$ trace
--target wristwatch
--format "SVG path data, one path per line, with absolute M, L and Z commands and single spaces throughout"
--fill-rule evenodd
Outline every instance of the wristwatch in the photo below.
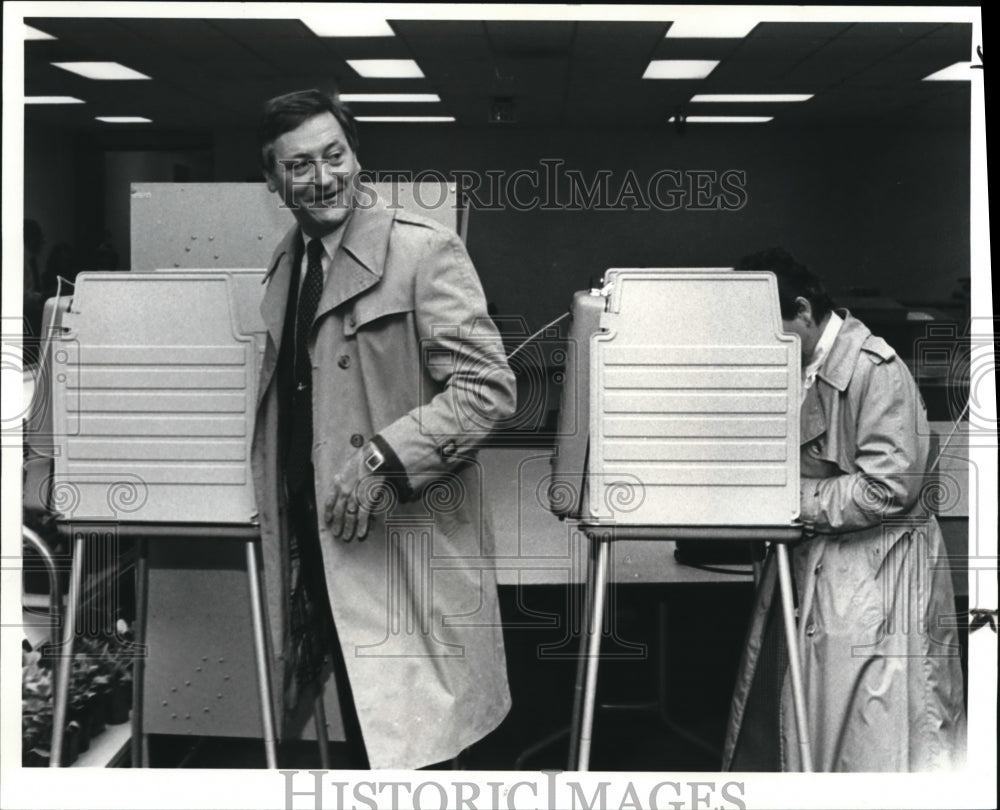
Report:
M 385 466 L 386 462 L 385 456 L 379 448 L 372 442 L 368 442 L 364 447 L 362 451 L 363 461 L 368 470 L 373 473 L 377 473 Z

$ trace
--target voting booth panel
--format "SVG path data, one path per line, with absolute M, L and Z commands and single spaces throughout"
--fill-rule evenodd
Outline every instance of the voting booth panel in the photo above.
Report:
M 609 269 L 604 290 L 581 291 L 574 296 L 556 451 L 549 503 L 555 514 L 630 526 L 790 526 L 798 516 L 798 407 L 801 365 L 798 337 L 782 331 L 776 284 L 772 274 L 707 268 Z
M 63 382 L 54 387 L 53 416 L 55 435 L 64 437 L 62 450 L 54 459 L 56 481 L 72 483 L 77 501 L 62 513 L 73 520 L 123 519 L 131 522 L 249 524 L 256 511 L 248 462 L 253 426 L 257 370 L 263 346 L 263 323 L 239 298 L 247 292 L 228 274 L 114 273 L 82 273 L 78 278 L 72 304 L 61 320 L 65 371 Z
M 796 519 L 799 510 L 798 439 L 799 342 L 795 336 L 782 333 L 776 285 L 771 274 L 722 271 L 690 271 L 610 270 L 605 279 L 611 288 L 607 308 L 591 344 L 591 439 L 589 512 L 592 517 L 639 525 L 789 525 Z
M 272 251 L 293 223 L 292 214 L 263 183 L 134 183 L 131 192 L 131 258 L 133 271 L 172 269 L 264 269 Z M 464 236 L 468 222 L 467 213 L 460 207 L 456 186 L 437 182 L 364 183 L 358 190 L 359 204 L 372 204 L 372 190 L 391 208 L 425 216 Z
M 569 768 L 584 771 L 589 767 L 612 543 L 626 539 L 774 541 L 777 556 L 791 679 L 804 770 L 811 770 L 786 542 L 799 538 L 799 434 L 800 348 L 798 336 L 783 333 L 776 280 L 772 273 L 737 272 L 727 269 L 636 269 L 607 270 L 602 289 L 574 295 L 568 361 L 549 494 L 550 507 L 556 515 L 576 517 L 592 543 L 586 587 L 587 630 L 581 642 L 570 736 Z M 663 717 L 665 725 L 689 739 L 696 739 Z

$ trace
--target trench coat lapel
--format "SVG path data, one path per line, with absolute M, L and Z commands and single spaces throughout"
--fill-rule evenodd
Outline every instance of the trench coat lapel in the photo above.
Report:
M 373 286 L 381 279 L 394 213 L 380 206 L 370 207 L 355 208 L 347 224 L 343 240 L 332 261 L 327 281 L 314 318 L 318 320 L 328 312 Z
M 300 238 L 297 224 L 289 230 L 275 250 L 263 282 L 267 284 L 260 306 L 261 315 L 273 346 L 273 352 L 266 350 L 261 368 L 257 400 L 258 406 L 268 388 L 276 368 L 280 350 L 294 258 L 296 251 L 296 240 Z

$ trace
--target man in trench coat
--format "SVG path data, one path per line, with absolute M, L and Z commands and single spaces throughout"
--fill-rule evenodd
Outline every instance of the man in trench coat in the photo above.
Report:
M 922 401 L 910 372 L 895 351 L 845 310 L 836 311 L 816 278 L 779 248 L 744 259 L 743 268 L 776 272 L 784 329 L 799 334 L 802 346 L 804 399 L 800 411 L 801 520 L 806 526 L 806 539 L 791 550 L 792 566 L 798 601 L 798 633 L 813 765 L 817 771 L 905 771 L 948 770 L 962 765 L 965 747 L 965 712 L 954 594 L 941 533 L 933 513 L 932 492 L 924 489 L 930 434 Z M 801 770 L 801 766 L 772 555 L 765 568 L 736 685 L 724 750 L 725 770 Z
M 358 183 L 357 138 L 351 114 L 334 99 L 314 90 L 274 98 L 266 105 L 260 136 L 266 183 L 292 211 L 297 222 L 273 253 L 261 309 L 268 332 L 259 385 L 252 462 L 261 529 L 277 717 L 294 701 L 309 643 L 295 640 L 300 583 L 313 581 L 312 602 L 328 598 L 346 681 L 337 683 L 348 716 L 354 713 L 371 768 L 416 768 L 451 758 L 498 726 L 510 707 L 489 517 L 475 460 L 476 446 L 515 409 L 514 381 L 470 259 L 457 235 L 428 219 L 389 208 Z

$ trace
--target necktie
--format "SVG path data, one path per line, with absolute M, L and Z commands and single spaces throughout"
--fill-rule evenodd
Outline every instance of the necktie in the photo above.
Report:
M 308 261 L 306 274 L 299 296 L 297 313 L 295 355 L 296 359 L 296 378 L 298 383 L 306 382 L 308 385 L 309 380 L 302 380 L 302 371 L 311 377 L 308 356 L 308 338 L 323 290 L 323 281 L 322 258 L 325 250 L 320 239 L 313 239 L 309 244 L 307 250 Z
M 290 444 L 286 461 L 286 481 L 290 491 L 295 492 L 306 481 L 310 462 L 312 439 L 311 365 L 308 350 L 308 339 L 322 293 L 323 284 L 322 258 L 324 250 L 321 240 L 315 239 L 309 243 L 307 250 L 307 269 L 297 302 L 294 354 L 294 388 L 292 398 L 291 429 Z

